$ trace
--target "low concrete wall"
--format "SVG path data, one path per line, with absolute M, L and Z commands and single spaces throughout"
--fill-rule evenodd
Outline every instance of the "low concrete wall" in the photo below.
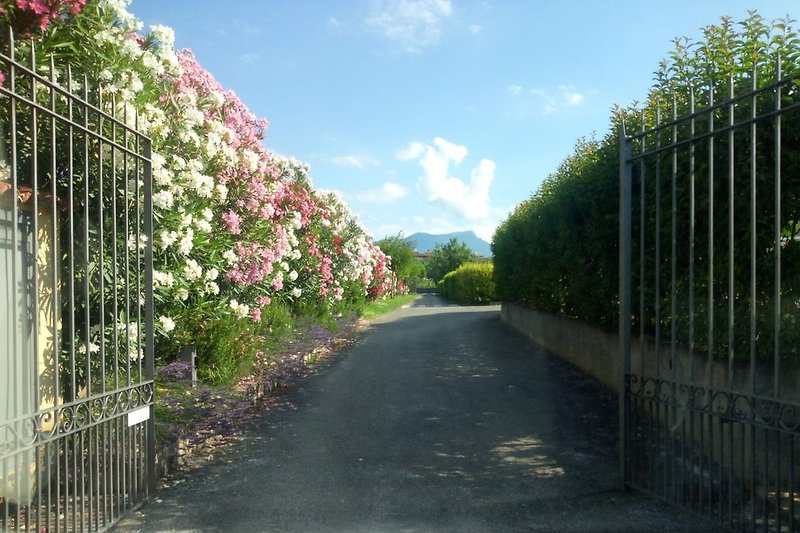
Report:
M 606 332 L 585 324 L 576 319 L 557 316 L 512 303 L 502 303 L 501 319 L 547 350 L 563 359 L 582 371 L 592 376 L 609 389 L 618 394 L 620 389 L 620 347 L 618 334 Z M 684 348 L 675 349 L 675 368 L 670 367 L 671 349 L 669 341 L 662 341 L 658 357 L 652 339 L 645 339 L 642 359 L 642 345 L 638 337 L 633 336 L 632 341 L 631 369 L 633 373 L 646 376 L 658 376 L 684 383 L 694 383 L 707 386 L 712 389 L 740 391 L 745 394 L 768 398 L 774 395 L 774 371 L 772 359 L 758 361 L 755 368 L 755 379 L 751 381 L 751 370 L 748 358 L 734 361 L 733 376 L 729 375 L 727 359 L 716 359 L 709 365 L 705 354 L 695 353 L 693 358 Z M 779 396 L 781 400 L 800 403 L 800 364 L 796 361 L 782 360 L 780 370 L 780 389 Z
M 800 448 L 784 444 L 783 451 L 773 449 L 777 439 L 788 440 L 787 432 L 776 427 L 769 430 L 774 437 L 753 439 L 753 435 L 744 428 L 750 424 L 763 427 L 776 418 L 776 411 L 769 401 L 763 403 L 754 399 L 751 407 L 745 400 L 749 398 L 774 399 L 774 371 L 772 360 L 760 361 L 756 364 L 754 380 L 748 360 L 734 361 L 732 376 L 726 359 L 709 362 L 706 355 L 696 353 L 693 358 L 685 349 L 675 349 L 674 369 L 671 365 L 671 348 L 669 342 L 663 342 L 658 355 L 651 339 L 646 339 L 643 346 L 635 336 L 632 340 L 631 366 L 634 373 L 648 377 L 658 376 L 681 383 L 694 383 L 701 387 L 693 392 L 703 411 L 686 409 L 681 403 L 689 401 L 688 393 L 669 398 L 670 389 L 666 389 L 666 397 L 655 402 L 675 401 L 671 409 L 656 409 L 657 417 L 663 425 L 663 436 L 667 439 L 693 440 L 697 450 L 703 450 L 711 464 L 723 464 L 732 471 L 732 475 L 761 486 L 760 490 L 765 493 L 775 480 L 800 464 Z M 620 361 L 619 336 L 586 325 L 577 320 L 553 315 L 511 303 L 502 303 L 501 319 L 550 352 L 597 379 L 604 386 L 618 394 L 620 389 Z M 781 360 L 779 402 L 800 403 L 800 363 Z M 636 414 L 639 424 L 651 425 L 642 421 L 653 415 L 653 410 L 640 409 Z M 779 414 L 787 416 L 787 423 L 791 426 L 795 423 L 794 410 L 790 407 Z M 750 464 L 745 458 L 759 458 L 756 466 L 761 472 L 755 477 Z M 713 426 L 713 433 L 726 438 L 708 439 L 704 434 Z M 737 401 L 736 397 L 744 399 L 734 414 L 727 412 Z M 716 390 L 734 391 L 733 395 L 712 396 Z M 771 485 L 763 486 L 764 473 L 768 468 Z M 637 400 L 648 406 L 651 401 L 646 393 Z M 678 431 L 688 432 L 679 437 Z
M 607 388 L 619 394 L 620 382 L 619 349 L 618 335 L 607 333 L 587 325 L 575 319 L 556 316 L 512 303 L 502 303 L 501 312 L 502 320 L 550 352 L 560 357 L 587 374 L 591 375 Z

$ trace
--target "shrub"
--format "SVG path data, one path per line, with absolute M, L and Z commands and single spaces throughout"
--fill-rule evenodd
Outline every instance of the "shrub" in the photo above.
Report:
M 489 261 L 479 263 L 466 263 L 444 276 L 439 285 L 440 292 L 446 298 L 461 303 L 488 303 L 497 299 L 493 274 L 493 265 Z
M 214 385 L 229 384 L 252 371 L 252 366 L 258 355 L 280 345 L 281 341 L 292 331 L 294 321 L 290 310 L 282 305 L 276 304 L 265 307 L 259 323 L 253 323 L 228 316 L 207 323 L 207 327 L 197 338 L 198 376 L 202 381 Z

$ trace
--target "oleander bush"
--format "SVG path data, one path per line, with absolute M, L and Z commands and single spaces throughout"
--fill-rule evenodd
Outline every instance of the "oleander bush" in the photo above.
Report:
M 338 196 L 315 189 L 306 164 L 269 153 L 262 143 L 268 122 L 254 115 L 232 91 L 224 89 L 188 50 L 175 50 L 173 29 L 157 25 L 144 32 L 141 22 L 127 10 L 126 0 L 0 0 L 0 45 L 7 51 L 9 28 L 16 32 L 16 59 L 47 77 L 50 58 L 55 62 L 54 82 L 66 92 L 96 95 L 94 103 L 107 112 L 113 111 L 152 139 L 154 234 L 151 243 L 139 232 L 120 236 L 119 242 L 104 243 L 107 250 L 116 247 L 140 258 L 149 246 L 154 254 L 153 282 L 159 363 L 174 361 L 180 345 L 194 344 L 214 350 L 215 354 L 201 354 L 201 361 L 227 361 L 222 367 L 231 368 L 242 355 L 236 342 L 222 342 L 239 329 L 252 330 L 257 337 L 264 328 L 263 320 L 283 315 L 329 317 L 360 309 L 366 302 L 395 292 L 396 281 L 388 259 Z M 121 330 L 130 337 L 133 358 L 141 358 L 144 334 L 141 325 L 143 294 L 133 291 L 131 312 L 117 324 L 118 317 L 101 317 L 101 300 L 110 298 L 93 284 L 84 302 L 61 302 L 75 307 L 75 322 L 61 335 L 61 353 L 95 353 Z M 40 170 L 39 184 L 48 184 L 49 153 L 23 153 L 17 158 L 16 174 L 23 177 L 32 167 Z M 87 181 L 113 169 L 114 150 L 101 150 L 83 163 L 63 162 L 64 168 L 88 166 Z M 0 142 L 9 143 L 11 114 L 4 99 L 0 103 Z M 143 201 L 144 186 L 134 183 L 123 197 L 132 204 Z M 35 129 L 18 116 L 18 138 L 28 138 Z M 34 94 L 32 82 L 28 96 L 47 108 L 47 91 Z M 0 185 L 10 181 L 9 166 L 0 164 Z M 4 83 L 11 67 L 0 59 L 0 84 Z M 125 279 L 107 279 L 106 284 L 124 286 Z M 94 205 L 89 216 L 98 220 L 111 215 L 95 213 Z M 56 146 L 58 155 L 72 153 L 65 147 Z M 70 277 L 81 279 L 85 273 L 72 271 Z M 114 306 L 106 301 L 106 314 Z M 44 113 L 38 119 L 47 127 Z M 21 81 L 16 90 L 26 90 Z

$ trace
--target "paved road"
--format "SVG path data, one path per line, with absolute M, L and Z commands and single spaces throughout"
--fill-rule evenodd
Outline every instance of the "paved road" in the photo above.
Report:
M 593 383 L 501 323 L 498 307 L 450 307 L 434 295 L 421 295 L 411 306 L 377 319 L 355 345 L 334 357 L 283 398 L 283 406 L 266 414 L 255 429 L 221 458 L 191 474 L 183 483 L 157 494 L 153 500 L 119 524 L 117 531 L 466 532 L 556 531 L 709 531 L 707 524 L 638 494 L 620 492 L 617 468 L 616 401 Z

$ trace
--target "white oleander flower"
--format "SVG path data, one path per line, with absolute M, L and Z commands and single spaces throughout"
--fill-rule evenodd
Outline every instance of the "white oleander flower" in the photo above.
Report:
M 188 281 L 194 281 L 199 279 L 202 275 L 202 267 L 193 259 L 189 259 L 184 267 L 184 275 Z
M 195 225 L 197 229 L 205 233 L 211 233 L 213 229 L 209 221 L 208 221 L 204 219 L 200 219 L 196 221 Z
M 174 275 L 170 272 L 161 272 L 153 269 L 153 276 L 154 286 L 158 286 L 171 287 L 174 285 L 175 281 Z
M 174 231 L 161 230 L 159 234 L 159 245 L 162 250 L 164 250 L 169 247 L 173 244 L 178 240 L 178 232 Z
M 194 233 L 191 228 L 187 228 L 186 233 L 178 245 L 179 251 L 182 255 L 188 255 L 194 247 L 193 241 Z
M 165 316 L 160 316 L 159 321 L 161 324 L 163 330 L 168 333 L 175 329 L 175 324 L 174 320 L 169 317 Z
M 154 207 L 161 209 L 166 209 L 171 208 L 174 204 L 174 195 L 171 191 L 167 190 L 162 190 L 152 195 L 152 198 Z
M 239 258 L 238 257 L 236 253 L 232 250 L 226 250 L 223 254 L 223 259 L 225 259 L 228 263 L 229 264 L 233 264 L 237 262 Z

